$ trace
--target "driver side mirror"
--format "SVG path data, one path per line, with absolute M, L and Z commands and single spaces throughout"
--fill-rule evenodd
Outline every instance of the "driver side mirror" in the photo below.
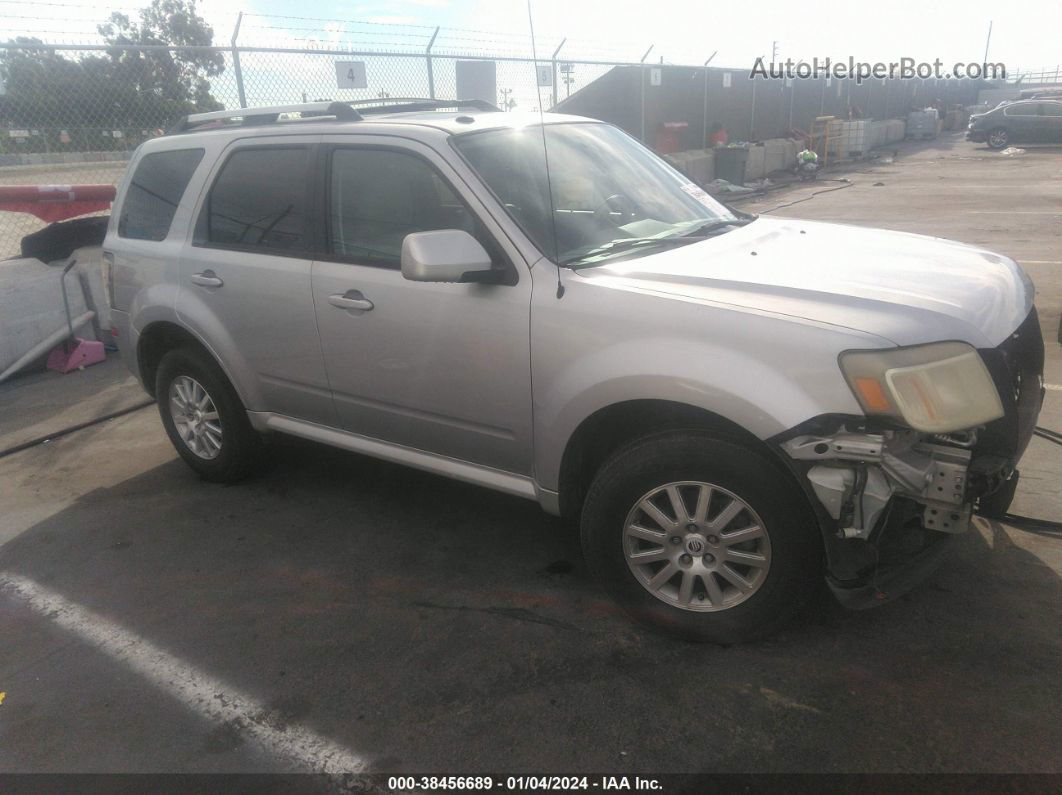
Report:
M 410 233 L 403 239 L 401 257 L 401 270 L 405 279 L 414 281 L 460 283 L 493 281 L 496 273 L 493 269 L 490 256 L 480 243 L 466 231 L 454 229 Z

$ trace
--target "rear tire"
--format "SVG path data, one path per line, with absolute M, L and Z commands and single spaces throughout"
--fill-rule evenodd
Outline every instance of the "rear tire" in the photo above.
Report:
M 243 405 L 221 368 L 207 353 L 197 347 L 183 347 L 167 352 L 159 363 L 156 379 L 156 396 L 163 425 L 174 447 L 187 464 L 205 480 L 223 483 L 235 483 L 256 470 L 263 459 L 263 439 L 251 426 Z
M 652 629 L 690 640 L 732 644 L 770 636 L 792 618 L 821 584 L 823 551 L 813 514 L 803 494 L 773 462 L 746 447 L 698 430 L 665 432 L 638 440 L 617 452 L 601 467 L 588 492 L 581 518 L 581 539 L 588 567 L 603 586 L 634 619 Z M 649 563 L 637 556 L 647 553 Z

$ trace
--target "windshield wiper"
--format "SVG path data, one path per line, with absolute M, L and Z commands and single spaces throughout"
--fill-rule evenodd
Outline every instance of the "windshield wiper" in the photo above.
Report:
M 733 219 L 708 222 L 684 234 L 683 237 L 700 236 L 704 236 L 727 227 L 736 226 L 744 226 L 756 219 L 754 217 L 746 219 Z
M 609 242 L 581 254 L 563 259 L 560 264 L 565 266 L 600 255 L 616 253 L 651 244 L 656 244 L 669 246 L 674 245 L 681 245 L 696 242 L 699 238 L 689 235 L 674 237 L 625 238 Z

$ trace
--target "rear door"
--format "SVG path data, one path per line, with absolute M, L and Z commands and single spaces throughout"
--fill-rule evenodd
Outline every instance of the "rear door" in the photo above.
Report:
M 182 257 L 177 311 L 183 321 L 211 345 L 235 381 L 243 385 L 248 410 L 268 411 L 321 423 L 334 424 L 334 413 L 320 348 L 310 284 L 314 230 L 311 222 L 315 200 L 311 184 L 318 135 L 247 139 L 235 142 L 222 154 L 200 199 L 193 236 Z
M 324 137 L 322 161 L 325 230 L 323 251 L 314 267 L 313 288 L 321 339 L 340 426 L 362 435 L 519 474 L 531 473 L 531 402 L 529 324 L 531 277 L 517 252 L 455 172 L 430 147 L 405 139 L 363 136 Z M 506 272 L 504 284 L 427 283 L 404 280 L 399 266 L 403 238 L 411 232 L 455 228 L 470 232 L 486 247 L 496 267 Z M 348 308 L 351 297 L 366 302 L 367 309 Z
M 1062 143 L 1062 102 L 1041 102 L 1041 107 L 1042 123 L 1043 121 L 1046 137 L 1044 142 L 1057 143 Z
M 1004 107 L 1004 113 L 1010 141 L 1014 143 L 1028 143 L 1038 141 L 1043 132 L 1039 104 L 1035 102 L 1018 102 Z

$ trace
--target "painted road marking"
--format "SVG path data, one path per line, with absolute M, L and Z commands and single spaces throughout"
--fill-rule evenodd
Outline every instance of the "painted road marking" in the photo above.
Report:
M 100 615 L 25 577 L 9 572 L 0 572 L 0 592 L 17 598 L 54 623 L 116 660 L 212 723 L 237 725 L 243 735 L 257 742 L 275 756 L 309 772 L 333 775 L 363 772 L 368 765 L 364 758 L 307 728 L 291 725 L 280 731 L 262 721 L 270 710 L 261 702 L 205 672 L 181 660 L 145 639 Z
M 1020 263 L 1025 264 L 1051 264 L 1055 265 L 1062 264 L 1062 261 L 1033 260 L 1016 260 Z
M 1045 389 L 1053 391 L 1062 391 L 1062 385 L 1050 384 L 1044 384 Z
M 1062 215 L 1062 211 L 1038 211 L 1034 210 L 1024 211 L 1019 210 L 999 211 L 987 211 L 965 210 L 966 214 L 1020 214 L 1043 215 L 1057 216 Z

